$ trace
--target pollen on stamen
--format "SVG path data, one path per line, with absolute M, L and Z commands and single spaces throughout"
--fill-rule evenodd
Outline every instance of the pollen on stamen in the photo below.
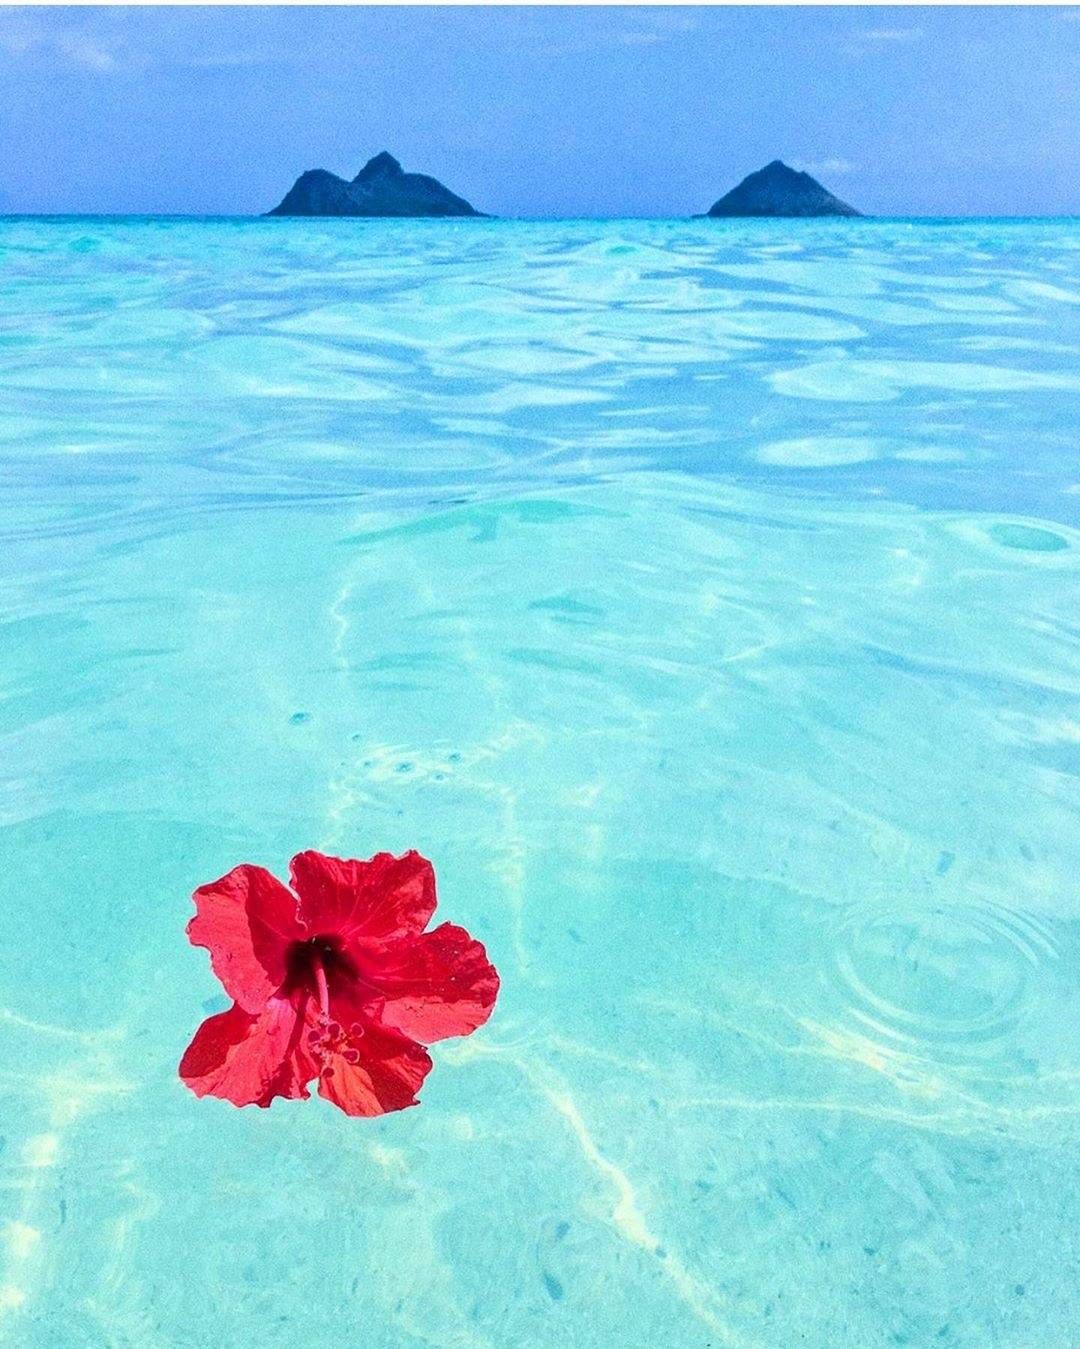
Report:
M 350 1064 L 357 1064 L 360 1060 L 360 1054 L 358 1050 L 354 1048 L 347 1048 L 342 1051 L 342 1057 Z

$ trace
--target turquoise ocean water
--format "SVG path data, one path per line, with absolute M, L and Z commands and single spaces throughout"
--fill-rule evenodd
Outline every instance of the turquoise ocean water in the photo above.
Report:
M 10 219 L 0 228 L 0 1342 L 20 1347 L 480 1349 L 953 1346 L 1056 1349 L 1076 1344 L 1080 1103 L 1080 645 L 1080 222 L 356 222 Z M 443 915 L 484 939 L 504 978 L 495 1018 L 471 1039 L 437 1045 L 421 1108 L 375 1121 L 349 1120 L 321 1101 L 244 1110 L 187 1094 L 174 1068 L 198 1021 L 224 1006 L 205 954 L 185 942 L 191 888 L 248 859 L 279 872 L 307 845 L 354 856 L 415 846 L 436 862 Z

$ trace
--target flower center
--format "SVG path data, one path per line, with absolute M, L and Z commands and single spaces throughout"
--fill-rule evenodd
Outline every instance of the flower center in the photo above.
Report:
M 318 936 L 307 941 L 294 944 L 289 959 L 289 980 L 291 985 L 304 990 L 305 997 L 313 997 L 318 1003 L 315 1025 L 307 1034 L 308 1045 L 322 1078 L 332 1077 L 334 1070 L 330 1063 L 331 1056 L 338 1053 L 349 1065 L 360 1062 L 359 1042 L 365 1031 L 359 1022 L 353 1023 L 347 1031 L 330 1016 L 330 980 L 337 975 L 348 976 L 352 971 L 351 963 L 344 954 L 336 938 L 325 936 Z
M 351 964 L 343 952 L 339 940 L 331 936 L 317 936 L 309 940 L 294 943 L 289 952 L 287 985 L 294 990 L 301 990 L 318 1001 L 322 1013 L 327 1016 L 329 1008 L 329 985 L 338 976 L 348 976 L 351 972 Z

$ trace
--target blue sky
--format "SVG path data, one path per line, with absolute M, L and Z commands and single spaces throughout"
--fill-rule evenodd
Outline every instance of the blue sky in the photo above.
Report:
M 0 9 L 0 209 L 33 211 L 251 213 L 274 206 L 301 170 L 321 165 L 351 178 L 371 154 L 388 148 L 410 169 L 432 173 L 484 210 L 503 215 L 671 215 L 701 211 L 748 172 L 776 156 L 810 170 L 838 195 L 877 214 L 1080 214 L 1080 8 L 274 8 Z

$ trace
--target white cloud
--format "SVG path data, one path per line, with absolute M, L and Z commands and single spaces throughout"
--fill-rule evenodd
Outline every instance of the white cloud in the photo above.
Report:
M 0 49 L 11 56 L 20 57 L 40 54 L 57 59 L 63 64 L 103 73 L 115 70 L 121 65 L 117 54 L 101 43 L 81 33 L 68 29 L 50 30 L 19 10 L 0 11 Z
M 845 158 L 836 157 L 813 161 L 795 160 L 796 167 L 815 176 L 837 177 L 857 172 L 860 166 Z
M 652 11 L 643 6 L 638 6 L 634 15 L 639 24 L 634 28 L 593 36 L 588 39 L 545 45 L 540 49 L 543 55 L 551 57 L 575 56 L 619 46 L 630 47 L 648 47 L 694 32 L 699 28 L 699 21 L 695 17 L 669 11 Z
M 0 53 L 22 59 L 36 59 L 39 65 L 74 68 L 104 74 L 117 71 L 144 70 L 151 67 L 178 67 L 197 70 L 233 70 L 282 62 L 291 59 L 288 51 L 259 47 L 204 51 L 193 55 L 178 53 L 172 48 L 156 52 L 135 50 L 118 34 L 91 34 L 90 29 L 56 23 L 20 8 L 4 8 L 0 0 Z
M 924 34 L 921 27 L 880 27 L 858 30 L 851 33 L 841 46 L 841 51 L 851 56 L 863 56 L 884 51 L 890 48 L 899 48 L 920 42 Z
M 922 28 L 917 27 L 908 27 L 904 28 L 878 28 L 865 30 L 854 35 L 856 41 L 875 45 L 879 45 L 914 42 L 920 40 L 923 34 Z
M 677 36 L 695 31 L 698 26 L 698 20 L 689 16 L 658 13 L 643 16 L 644 22 L 640 28 L 620 32 L 615 40 L 622 45 L 631 46 L 655 45 Z
M 687 33 L 696 31 L 699 26 L 699 22 L 696 18 L 682 14 L 656 14 L 653 20 L 658 27 L 671 33 Z
M 69 59 L 73 64 L 89 69 L 104 72 L 116 69 L 119 63 L 115 55 L 103 47 L 92 41 L 75 35 L 61 34 L 51 39 L 52 44 L 58 52 Z

